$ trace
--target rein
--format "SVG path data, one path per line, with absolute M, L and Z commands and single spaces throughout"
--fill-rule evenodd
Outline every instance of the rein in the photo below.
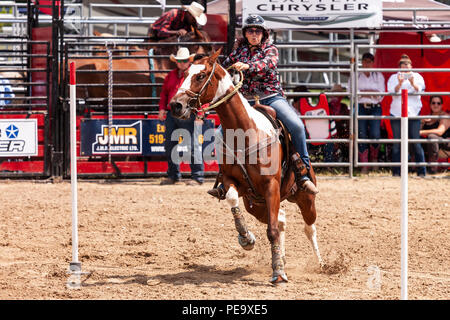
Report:
M 244 78 L 242 71 L 239 71 L 240 75 L 240 80 L 239 82 L 231 92 L 220 99 L 216 102 L 212 104 L 207 107 L 201 108 L 203 109 L 199 110 L 203 112 L 208 111 L 217 107 L 221 104 L 229 100 L 234 94 L 238 92 L 241 87 L 242 87 Z
M 200 96 L 210 83 L 213 74 L 214 74 L 217 62 L 215 62 L 212 70 L 207 80 L 203 85 L 199 92 L 195 93 L 190 90 L 184 90 L 192 98 L 188 103 L 188 107 L 186 113 L 190 110 L 194 110 L 197 114 L 202 113 L 202 119 L 204 116 L 204 112 L 215 108 L 227 101 L 239 91 L 243 84 L 244 79 L 243 72 L 239 70 L 240 76 L 240 80 L 239 82 L 230 93 L 226 94 L 217 101 L 204 107 L 201 105 Z M 220 138 L 219 138 L 225 147 L 227 152 L 233 156 L 241 170 L 245 179 L 250 187 L 248 191 L 252 196 L 251 201 L 262 202 L 265 198 L 258 194 L 254 185 L 244 165 L 236 155 L 234 151 Z M 263 145 L 258 147 L 254 146 L 250 147 L 245 150 L 243 150 L 244 154 L 251 154 L 269 146 L 279 140 L 275 137 L 271 137 L 263 141 Z M 190 101 L 195 100 L 198 104 L 198 108 L 192 107 Z

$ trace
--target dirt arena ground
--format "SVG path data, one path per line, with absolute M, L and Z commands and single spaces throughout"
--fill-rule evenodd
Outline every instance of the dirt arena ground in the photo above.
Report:
M 282 287 L 272 287 L 268 281 L 271 275 L 269 243 L 266 236 L 266 227 L 247 214 L 245 219 L 258 240 L 253 251 L 245 251 L 239 246 L 232 216 L 226 202 L 213 199 L 205 193 L 214 184 L 211 179 L 201 186 L 158 186 L 159 180 L 116 182 L 79 182 L 79 254 L 83 270 L 90 274 L 81 276 L 81 289 L 68 289 L 68 267 L 71 260 L 71 200 L 70 183 L 20 182 L 0 180 L 0 299 L 274 299 L 400 299 L 400 178 L 386 177 L 342 179 L 319 177 L 320 193 L 317 198 L 318 218 L 316 223 L 319 244 L 324 260 L 332 267 L 325 272 L 320 271 L 309 242 L 303 232 L 303 220 L 295 205 L 285 202 L 281 205 L 287 212 L 287 232 L 286 239 L 288 283 Z M 409 185 L 409 299 L 450 299 L 450 177 L 419 179 L 411 175 Z

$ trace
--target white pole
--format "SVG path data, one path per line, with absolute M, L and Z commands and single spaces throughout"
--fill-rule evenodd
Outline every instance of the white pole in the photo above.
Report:
M 408 300 L 408 91 L 404 88 L 402 91 L 402 104 L 401 127 L 401 213 L 402 211 L 401 220 L 401 300 Z
M 71 182 L 72 204 L 72 261 L 70 264 L 70 271 L 81 271 L 81 264 L 78 259 L 78 222 L 77 189 L 77 161 L 76 152 L 77 148 L 76 139 L 76 84 L 75 63 L 71 61 L 70 66 L 70 132 L 71 172 Z

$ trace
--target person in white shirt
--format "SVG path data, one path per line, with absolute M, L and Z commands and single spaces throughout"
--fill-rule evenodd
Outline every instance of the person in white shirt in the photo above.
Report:
M 358 92 L 385 92 L 385 79 L 381 72 L 360 72 L 358 75 Z M 358 116 L 381 116 L 382 114 L 381 101 L 384 96 L 370 96 L 364 95 L 359 97 L 358 102 Z M 359 139 L 380 139 L 381 135 L 380 130 L 381 119 L 370 120 L 362 119 L 358 121 L 358 131 Z M 377 143 L 370 144 L 370 159 L 369 156 L 369 145 L 366 143 L 359 143 L 358 147 L 359 161 L 362 162 L 378 162 L 379 144 Z M 374 57 L 371 53 L 367 52 L 362 55 L 362 68 L 373 68 L 374 62 Z M 363 167 L 361 173 L 366 174 L 368 171 L 368 167 Z
M 422 104 L 420 95 L 409 95 L 412 93 L 419 93 L 425 91 L 425 83 L 423 77 L 418 73 L 409 71 L 412 67 L 412 63 L 409 57 L 404 53 L 398 63 L 400 68 L 405 70 L 392 75 L 389 79 L 387 85 L 388 92 L 395 93 L 400 93 L 405 88 L 408 92 L 408 116 L 416 116 L 420 114 Z M 408 133 L 409 139 L 420 139 L 420 133 L 421 119 L 408 120 Z M 401 95 L 392 96 L 392 101 L 390 109 L 391 116 L 401 117 Z M 420 143 L 413 143 L 415 162 L 425 162 L 424 151 Z M 391 120 L 391 125 L 394 139 L 400 139 L 401 135 L 401 124 L 399 119 Z M 394 143 L 392 150 L 392 162 L 400 162 L 400 143 Z M 426 176 L 426 166 L 421 166 L 417 168 L 417 176 Z M 400 176 L 400 167 L 393 167 L 393 176 Z

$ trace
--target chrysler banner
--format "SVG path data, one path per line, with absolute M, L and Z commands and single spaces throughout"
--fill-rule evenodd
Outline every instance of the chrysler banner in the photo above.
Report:
M 23 156 L 34 156 L 38 155 L 38 141 L 37 134 L 38 130 L 37 125 L 37 119 L 0 119 L 0 157 Z
M 382 23 L 382 0 L 243 0 L 243 19 L 250 15 L 255 14 L 262 16 L 265 20 L 268 27 L 272 29 L 333 28 L 373 28 L 380 27 Z

